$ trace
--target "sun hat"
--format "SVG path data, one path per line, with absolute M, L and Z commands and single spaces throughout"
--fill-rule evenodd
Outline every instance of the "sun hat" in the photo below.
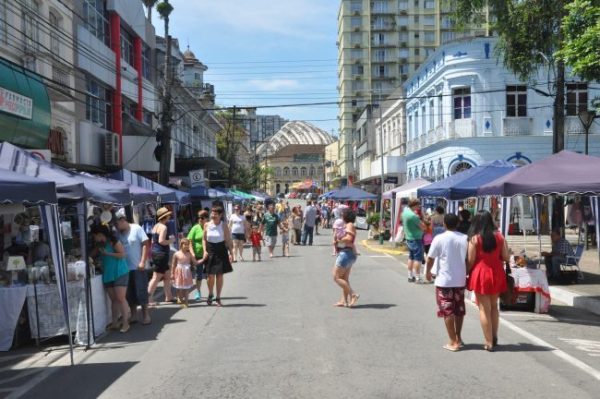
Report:
M 122 219 L 126 219 L 126 213 L 124 208 L 120 208 L 115 214 L 117 220 Z
M 164 207 L 161 208 L 157 210 L 156 216 L 157 220 L 160 220 L 168 216 L 172 215 L 172 213 L 168 208 Z

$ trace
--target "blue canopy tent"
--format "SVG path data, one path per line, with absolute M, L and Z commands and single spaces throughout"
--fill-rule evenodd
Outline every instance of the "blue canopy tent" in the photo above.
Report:
M 479 187 L 511 172 L 516 168 L 513 164 L 501 160 L 497 160 L 461 172 L 439 181 L 418 189 L 417 194 L 418 198 L 425 197 L 444 198 L 448 200 L 460 200 L 477 196 L 477 191 Z
M 53 182 L 7 170 L 0 170 L 0 203 L 5 204 L 14 203 L 12 204 L 39 205 L 42 219 L 44 223 L 54 265 L 59 295 L 63 309 L 67 330 L 71 331 L 69 306 L 68 301 L 66 267 L 58 209 L 58 202 L 56 184 Z M 26 289 L 24 289 L 22 299 L 14 318 L 9 314 L 5 322 L 14 328 L 9 328 L 10 335 L 0 334 L 0 350 L 8 350 L 12 344 L 13 332 L 16 327 L 21 307 L 25 301 Z M 69 338 L 71 364 L 73 365 L 73 344 L 71 334 L 67 334 Z
M 158 199 L 158 194 L 156 191 L 152 191 L 133 185 L 127 183 L 122 181 L 98 176 L 92 175 L 83 172 L 79 173 L 85 176 L 89 176 L 100 179 L 105 182 L 110 184 L 114 184 L 120 186 L 126 187 L 129 191 L 132 201 L 134 205 L 146 203 L 156 203 Z
M 354 187 L 345 187 L 331 194 L 329 198 L 336 200 L 358 201 L 367 200 L 375 200 L 379 197 L 376 195 Z
M 333 194 L 339 190 L 333 190 L 331 191 L 330 191 L 321 195 L 319 198 L 326 199 L 330 199 L 332 194 Z
M 148 190 L 158 192 L 161 202 L 166 203 L 178 203 L 177 195 L 174 189 L 168 188 L 136 173 L 130 171 L 126 169 L 122 169 L 109 175 L 110 178 L 122 181 L 132 185 L 144 188 Z
M 174 190 L 177 197 L 180 206 L 184 206 L 192 204 L 191 203 L 191 197 L 190 193 L 178 190 Z

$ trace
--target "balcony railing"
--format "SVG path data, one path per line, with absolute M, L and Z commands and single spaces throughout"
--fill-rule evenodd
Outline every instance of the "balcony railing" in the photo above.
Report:
M 449 134 L 450 138 L 466 138 L 475 136 L 475 122 L 471 119 L 457 119 L 449 123 Z
M 446 135 L 445 136 L 445 131 L 442 125 L 435 127 L 435 142 L 438 142 L 444 140 Z
M 503 136 L 524 136 L 532 134 L 532 118 L 526 117 L 504 117 L 503 120 Z
M 427 147 L 427 135 L 425 134 L 423 134 L 419 136 L 419 146 L 420 148 L 424 148 Z
M 568 134 L 574 135 L 575 134 L 585 134 L 585 130 L 578 116 L 566 116 L 565 119 L 565 133 Z

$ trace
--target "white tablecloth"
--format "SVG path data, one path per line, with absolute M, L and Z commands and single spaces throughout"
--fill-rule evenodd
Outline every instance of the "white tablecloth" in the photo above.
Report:
M 39 337 L 44 338 L 68 334 L 61 303 L 56 285 L 37 284 L 38 312 L 40 322 Z M 84 280 L 68 282 L 67 287 L 69 302 L 71 329 L 76 333 L 75 342 L 82 345 L 87 344 L 87 312 L 85 300 L 85 293 Z M 104 331 L 108 321 L 106 295 L 102 283 L 102 276 L 96 276 L 91 278 L 93 312 L 94 318 L 94 331 L 96 337 Z M 34 338 L 38 337 L 38 332 L 35 303 L 35 293 L 33 285 L 28 285 L 27 290 L 27 296 L 31 333 Z M 92 342 L 94 337 L 90 337 Z
M 20 313 L 26 298 L 27 289 L 24 285 L 19 287 L 6 287 L 0 288 L 0 351 L 7 351 L 11 348 L 15 331 Z
M 536 305 L 535 310 L 539 313 L 547 313 L 549 310 L 551 299 L 547 277 L 545 271 L 539 269 L 521 268 L 511 268 L 511 273 L 515 281 L 515 290 L 518 292 L 530 292 L 536 294 Z

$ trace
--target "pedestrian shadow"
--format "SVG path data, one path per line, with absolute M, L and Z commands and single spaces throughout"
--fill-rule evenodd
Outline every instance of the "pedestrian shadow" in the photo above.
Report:
M 527 343 L 519 343 L 517 344 L 501 344 L 495 347 L 495 352 L 546 352 L 554 350 L 548 347 Z M 484 352 L 483 344 L 465 344 L 461 349 L 461 351 L 480 351 Z
M 398 306 L 395 304 L 359 304 L 361 305 L 356 305 L 351 308 L 354 309 L 368 309 L 385 310 Z
M 178 305 L 164 305 L 161 307 L 155 308 L 151 308 L 150 313 L 152 321 L 150 325 L 143 325 L 140 323 L 132 323 L 130 329 L 127 333 L 122 333 L 115 331 L 108 332 L 100 341 L 103 344 L 128 343 L 134 343 L 146 341 L 152 341 L 157 340 L 159 334 L 167 324 L 181 323 L 186 321 L 172 318 L 182 308 Z

